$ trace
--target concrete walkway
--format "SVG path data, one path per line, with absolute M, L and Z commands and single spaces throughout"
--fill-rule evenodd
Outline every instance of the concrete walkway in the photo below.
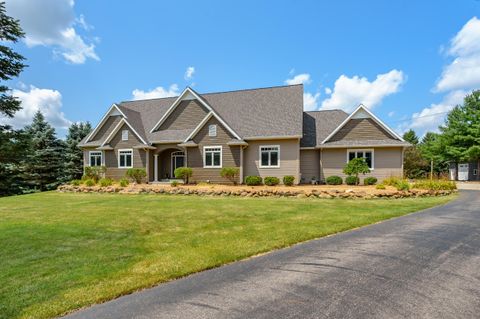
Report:
M 67 318 L 480 318 L 480 193 L 473 191 L 462 191 L 459 199 L 446 205 L 321 239 L 312 241 L 255 258 L 200 273 L 152 288 L 74 313 Z

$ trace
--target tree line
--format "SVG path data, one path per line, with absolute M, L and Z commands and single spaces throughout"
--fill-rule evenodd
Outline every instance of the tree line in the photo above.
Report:
M 56 188 L 59 184 L 83 176 L 83 152 L 77 146 L 81 139 L 91 131 L 90 123 L 75 123 L 70 126 L 65 140 L 58 139 L 54 129 L 45 119 L 41 112 L 37 112 L 31 124 L 22 129 L 17 130 L 8 125 L 0 125 L 0 196 L 26 193 L 36 191 L 42 191 Z M 12 118 L 21 108 L 21 103 L 17 98 L 11 95 L 11 90 L 5 83 L 17 77 L 26 66 L 25 58 L 7 45 L 16 43 L 25 35 L 20 27 L 19 22 L 6 14 L 4 3 L 0 1 L 0 116 L 4 118 Z
M 450 163 L 476 162 L 480 173 L 480 90 L 474 90 L 464 98 L 463 103 L 454 107 L 447 115 L 444 124 L 439 126 L 439 133 L 427 132 L 421 140 L 412 129 L 408 131 L 403 135 L 404 139 L 413 145 L 406 149 L 404 156 L 404 174 L 409 178 L 413 179 L 429 177 L 445 177 L 447 176 Z

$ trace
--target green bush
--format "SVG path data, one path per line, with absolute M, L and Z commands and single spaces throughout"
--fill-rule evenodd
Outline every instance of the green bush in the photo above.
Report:
M 184 183 L 187 184 L 188 184 L 189 178 L 192 176 L 193 172 L 192 168 L 186 167 L 178 167 L 180 168 L 176 168 L 174 172 L 175 177 L 178 178 L 183 179 Z
M 71 181 L 70 180 L 70 185 L 77 186 L 79 186 L 82 182 L 81 180 L 75 179 Z
M 93 179 L 96 184 L 104 175 L 106 171 L 106 167 L 104 166 L 86 166 L 84 170 L 84 173 L 85 179 Z
M 96 182 L 92 179 L 85 179 L 84 182 L 85 186 L 90 186 L 88 187 L 95 186 Z
M 179 186 L 179 182 L 175 180 L 173 180 L 173 182 L 172 180 L 170 184 L 171 186 L 172 187 L 178 187 Z
M 326 178 L 326 184 L 331 185 L 341 185 L 343 182 L 342 178 L 338 176 L 330 176 Z
M 235 177 L 238 176 L 240 170 L 236 167 L 223 167 L 220 172 L 221 177 L 227 178 L 235 184 L 237 184 Z
M 406 180 L 400 180 L 395 184 L 397 185 L 393 185 L 398 189 L 396 190 L 403 191 L 408 191 L 410 189 L 410 185 L 408 181 Z
M 442 180 L 420 180 L 415 182 L 412 186 L 412 188 L 420 189 L 433 190 L 453 190 L 457 189 L 456 185 L 454 181 Z
M 129 178 L 138 184 L 141 184 L 144 177 L 145 179 L 146 175 L 146 170 L 143 168 L 131 168 L 127 170 L 126 175 Z
M 261 185 L 262 183 L 262 178 L 259 176 L 247 176 L 245 179 L 245 183 L 250 186 L 254 186 Z
M 357 178 L 355 179 L 350 179 L 350 181 L 354 180 L 357 184 L 348 184 L 351 185 L 358 185 L 359 183 L 359 177 L 358 179 L 359 174 L 365 174 L 370 172 L 370 170 L 367 163 L 364 158 L 355 158 L 351 160 L 345 165 L 345 166 L 343 170 L 344 173 L 350 176 L 354 176 Z
M 101 179 L 100 179 L 99 183 L 101 187 L 107 187 L 112 185 L 113 184 L 113 180 L 110 178 L 103 178 Z
M 287 186 L 292 186 L 294 183 L 295 177 L 290 175 L 288 175 L 283 177 L 283 184 Z
M 275 177 L 268 176 L 264 178 L 264 184 L 268 186 L 275 186 L 279 184 L 280 182 L 279 178 Z
M 378 180 L 377 179 L 376 177 L 371 176 L 369 177 L 364 178 L 364 185 L 372 185 L 376 184 Z
M 387 189 L 385 188 L 387 187 L 383 184 L 378 184 L 377 186 L 376 184 L 376 189 L 383 190 Z
M 119 183 L 121 187 L 125 187 L 129 185 L 129 182 L 127 178 L 121 178 L 119 182 Z
M 382 183 L 387 186 L 396 186 L 397 183 L 402 180 L 401 178 L 392 176 L 393 177 L 391 177 L 384 179 Z
M 348 185 L 358 185 L 359 183 L 359 178 L 355 176 L 347 176 L 345 179 L 345 183 Z

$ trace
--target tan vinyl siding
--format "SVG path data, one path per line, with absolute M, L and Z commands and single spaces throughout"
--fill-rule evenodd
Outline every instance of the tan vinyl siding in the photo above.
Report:
M 393 137 L 371 118 L 365 118 L 361 119 L 352 119 L 347 122 L 329 141 L 331 142 L 343 140 L 374 140 L 395 139 Z
M 122 117 L 122 116 L 118 115 L 116 116 L 111 116 L 107 119 L 105 123 L 90 140 L 95 141 L 101 141 L 105 140 L 114 129 L 120 121 Z
M 317 181 L 321 179 L 320 178 L 320 150 L 300 150 L 300 183 L 310 183 L 313 176 Z
M 201 122 L 208 112 L 197 100 L 185 100 L 180 102 L 174 110 L 161 125 L 159 130 L 176 129 L 174 130 L 193 129 Z
M 403 149 L 400 147 L 387 147 L 385 148 L 373 148 L 374 152 L 374 168 L 371 173 L 360 176 L 362 181 L 364 177 L 371 176 L 378 178 L 379 182 L 388 177 L 394 176 L 399 177 L 403 176 L 402 165 L 403 156 L 402 155 Z M 341 149 L 323 149 L 321 155 L 321 167 L 322 179 L 334 175 L 341 176 L 343 179 L 347 176 L 343 173 L 343 169 L 347 162 L 347 151 L 346 147 Z M 355 148 L 349 148 L 349 150 L 353 150 Z
M 282 181 L 283 177 L 287 175 L 291 175 L 295 177 L 295 183 L 299 183 L 299 173 L 300 166 L 299 159 L 300 145 L 298 139 L 291 139 L 287 140 L 266 140 L 248 141 L 249 145 L 244 151 L 244 177 L 252 175 L 260 176 L 263 178 L 267 176 L 272 176 L 277 177 Z M 280 145 L 280 168 L 260 168 L 259 151 L 260 146 L 266 146 L 269 145 Z
M 105 166 L 107 167 L 106 176 L 107 177 L 115 179 L 119 179 L 125 177 L 125 174 L 128 168 L 118 168 L 118 149 L 133 149 L 133 164 L 134 168 L 146 168 L 146 151 L 139 149 L 134 149 L 132 147 L 142 143 L 133 132 L 129 128 L 125 123 L 121 128 L 115 135 L 109 144 L 114 148 L 114 150 L 104 151 L 105 159 Z M 127 141 L 122 141 L 121 136 L 123 130 L 128 130 L 129 132 Z
M 227 143 L 233 138 L 229 132 L 218 122 L 218 120 L 212 117 L 207 122 L 194 137 L 193 141 L 198 144 L 198 147 L 191 147 L 187 148 L 187 166 L 193 169 L 192 181 L 196 182 L 205 181 L 209 181 L 215 183 L 230 183 L 229 179 L 222 178 L 220 175 L 221 168 L 203 168 L 203 150 L 204 146 L 222 146 L 222 167 L 240 167 L 240 146 L 228 146 Z M 212 137 L 208 136 L 208 127 L 213 124 L 217 125 L 217 137 Z

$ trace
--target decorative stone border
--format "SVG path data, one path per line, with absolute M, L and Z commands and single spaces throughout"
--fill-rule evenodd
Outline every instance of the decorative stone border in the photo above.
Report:
M 341 190 L 322 190 L 313 189 L 308 191 L 302 190 L 283 190 L 273 189 L 271 190 L 263 188 L 259 189 L 244 189 L 232 190 L 192 188 L 187 186 L 173 187 L 152 187 L 137 185 L 130 187 L 120 187 L 116 186 L 102 187 L 96 186 L 90 187 L 84 186 L 62 185 L 57 189 L 60 192 L 102 193 L 139 194 L 156 194 L 179 195 L 216 196 L 259 197 L 286 197 L 309 198 L 338 198 L 361 199 L 384 198 L 430 197 L 431 196 L 445 196 L 457 192 L 456 190 L 449 191 L 445 190 L 439 190 L 435 191 L 431 190 L 416 189 L 412 189 L 408 191 L 384 190 L 378 190 L 374 193 L 368 193 L 364 191 L 351 189 Z

